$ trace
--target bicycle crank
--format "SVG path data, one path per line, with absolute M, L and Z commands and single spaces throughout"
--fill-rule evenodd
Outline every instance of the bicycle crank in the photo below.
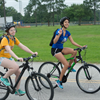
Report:
M 67 77 L 64 75 L 62 79 L 62 83 L 65 83 L 67 81 Z

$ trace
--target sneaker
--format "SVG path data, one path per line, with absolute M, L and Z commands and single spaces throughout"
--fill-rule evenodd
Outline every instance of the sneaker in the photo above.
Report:
M 73 72 L 76 72 L 76 70 L 74 69 L 70 70 Z M 68 71 L 70 68 L 71 67 L 68 67 Z
M 9 86 L 10 86 L 10 83 L 9 83 L 7 78 L 5 78 L 1 77 L 0 80 L 4 85 Z
M 15 95 L 17 95 L 21 96 L 25 94 L 26 92 L 19 89 L 20 90 L 15 91 Z
M 56 82 L 56 85 L 62 89 L 63 89 L 63 86 L 62 86 L 60 81 L 58 79 Z

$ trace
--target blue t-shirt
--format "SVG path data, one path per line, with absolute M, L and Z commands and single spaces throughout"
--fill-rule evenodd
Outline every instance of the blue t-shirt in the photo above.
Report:
M 65 36 L 62 35 L 64 34 L 62 29 L 62 33 L 57 42 L 58 43 L 53 44 L 52 47 L 52 48 L 56 48 L 63 49 L 63 43 L 65 43 L 70 35 L 71 35 L 69 31 L 66 30 Z M 60 30 L 59 28 L 56 32 L 55 36 L 59 34 L 59 30 Z

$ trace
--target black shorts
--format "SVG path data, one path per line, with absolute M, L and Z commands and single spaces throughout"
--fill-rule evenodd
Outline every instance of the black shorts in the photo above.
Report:
M 51 49 L 51 53 L 54 57 L 55 55 L 55 54 L 59 53 L 64 49 L 52 48 Z

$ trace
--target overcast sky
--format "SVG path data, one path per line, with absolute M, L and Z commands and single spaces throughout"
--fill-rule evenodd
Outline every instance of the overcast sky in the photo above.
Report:
M 24 8 L 28 5 L 29 1 L 30 0 L 17 0 L 21 2 L 20 3 L 15 1 L 16 0 L 5 0 L 6 2 L 6 7 L 10 7 L 10 6 L 14 7 L 17 11 L 22 13 L 23 16 L 24 14 Z M 82 4 L 84 0 L 65 0 L 65 4 L 70 6 L 70 5 L 74 3 L 77 4 Z

